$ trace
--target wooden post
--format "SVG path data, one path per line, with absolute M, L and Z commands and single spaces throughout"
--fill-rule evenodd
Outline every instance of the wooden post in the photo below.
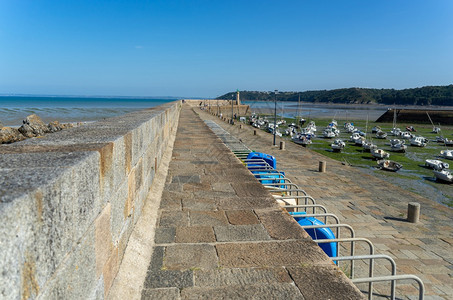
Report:
M 280 150 L 285 150 L 285 142 L 284 141 L 280 141 L 280 148 L 279 146 Z
M 319 172 L 326 172 L 326 161 L 319 161 Z
M 410 202 L 408 205 L 407 221 L 412 223 L 416 223 L 419 221 L 420 209 L 420 204 L 416 202 Z
M 257 130 L 255 128 L 254 132 L 254 135 L 257 135 Z

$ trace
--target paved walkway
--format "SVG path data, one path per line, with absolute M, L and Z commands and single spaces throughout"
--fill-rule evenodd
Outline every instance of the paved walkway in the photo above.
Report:
M 379 179 L 361 172 L 356 168 L 345 166 L 338 162 L 287 141 L 285 151 L 272 146 L 272 135 L 259 130 L 257 136 L 253 135 L 253 127 L 246 125 L 240 130 L 238 125 L 232 126 L 205 112 L 200 112 L 201 118 L 213 120 L 241 140 L 252 149 L 274 155 L 278 162 L 278 168 L 284 170 L 289 178 L 316 199 L 318 204 L 325 205 L 329 211 L 338 215 L 342 222 L 353 226 L 356 232 L 356 236 L 369 238 L 375 245 L 377 253 L 390 255 L 396 261 L 398 274 L 413 274 L 419 276 L 425 284 L 425 299 L 453 299 L 453 210 Z M 409 202 L 419 202 L 421 206 L 421 216 L 420 223 L 414 224 L 406 222 L 407 206 Z M 398 283 L 397 294 L 414 300 L 417 290 L 410 285 Z M 388 263 L 380 262 L 376 274 L 389 276 Z M 321 160 L 327 161 L 327 173 L 318 173 L 318 162 Z M 374 284 L 378 291 L 388 292 L 389 284 Z M 367 266 L 358 264 L 358 275 L 366 276 Z M 357 254 L 366 254 L 365 248 Z M 362 290 L 367 288 L 362 285 L 358 285 Z
M 278 206 L 274 200 L 224 145 L 220 141 L 188 105 L 183 105 L 171 161 L 159 210 L 155 238 L 155 244 L 142 293 L 142 299 L 345 299 L 362 299 L 363 295 L 339 270 L 288 214 Z

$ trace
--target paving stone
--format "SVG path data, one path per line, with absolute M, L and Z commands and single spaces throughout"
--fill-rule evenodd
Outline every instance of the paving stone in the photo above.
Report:
M 202 211 L 213 210 L 217 210 L 217 206 L 215 204 L 215 200 L 213 199 L 191 198 L 193 199 L 189 198 L 187 199 L 183 199 L 182 202 L 182 209 L 187 211 L 189 210 L 193 211 L 195 210 Z
M 247 183 L 238 182 L 234 182 L 231 184 L 237 195 L 241 196 L 242 197 L 261 197 L 267 193 L 262 185 L 257 183 L 253 184 Z
M 211 184 L 207 182 L 201 182 L 199 183 L 185 183 L 183 186 L 183 191 L 188 192 L 198 192 L 211 191 Z
M 167 288 L 149 289 L 145 288 L 142 292 L 142 296 L 141 298 L 142 300 L 153 299 L 172 300 L 176 299 L 180 299 L 180 290 L 177 288 Z
M 148 273 L 150 272 L 159 271 L 162 269 L 163 265 L 164 252 L 165 248 L 160 246 L 157 246 L 153 248 L 153 251 L 150 264 L 148 267 Z
M 178 211 L 163 211 L 160 217 L 159 226 L 162 227 L 177 227 L 188 226 L 189 224 L 189 219 L 188 212 Z
M 271 240 L 268 234 L 264 228 L 261 224 L 255 224 L 253 225 L 240 225 L 218 226 L 214 226 L 215 235 L 218 242 L 224 242 L 247 241 L 256 241 Z
M 282 241 L 270 242 L 248 243 L 239 243 L 217 244 L 216 247 L 219 259 L 219 265 L 222 267 L 261 267 L 284 266 L 293 266 L 303 264 L 331 264 L 332 262 L 316 244 L 310 240 L 304 241 Z
M 164 197 L 161 199 L 160 208 L 160 209 L 165 210 L 175 211 L 176 210 L 182 210 L 182 202 L 181 200 L 177 198 Z
M 144 284 L 144 288 L 147 289 L 174 287 L 179 289 L 187 287 L 193 286 L 193 272 L 190 270 L 181 271 L 177 270 L 162 270 L 158 271 L 148 272 Z
M 164 259 L 164 268 L 171 270 L 182 270 L 198 268 L 204 269 L 215 268 L 218 266 L 218 261 L 216 252 L 214 246 L 205 244 L 180 244 L 178 245 L 170 246 L 166 247 Z
M 268 232 L 270 236 L 274 239 L 282 240 L 291 239 L 310 239 L 309 235 L 305 232 L 295 220 L 287 213 L 280 209 L 278 210 L 257 210 L 255 211 L 259 219 L 262 223 Z
M 225 211 L 191 211 L 189 212 L 190 218 L 190 225 L 193 226 L 209 226 L 224 225 L 228 224 L 228 221 L 224 212 Z
M 225 287 L 207 288 L 187 288 L 182 290 L 181 295 L 181 299 L 204 299 L 208 300 L 215 299 L 252 299 L 256 300 L 261 299 L 305 299 L 294 285 L 282 283 L 280 284 L 252 285 L 243 286 L 243 285 Z
M 205 226 L 197 226 L 193 227 L 180 227 L 176 228 L 176 238 L 175 243 L 211 243 L 216 241 L 216 237 L 215 237 L 213 228 Z
M 336 268 L 332 266 L 315 266 L 303 265 L 305 266 L 291 267 L 287 268 L 291 276 L 302 293 L 304 298 L 309 299 L 338 299 L 339 295 L 341 295 L 341 299 L 365 299 L 365 296 L 355 286 L 347 284 L 348 280 L 344 274 Z
M 173 176 L 172 181 L 172 183 L 182 184 L 187 183 L 200 183 L 200 176 L 198 175 L 179 175 L 177 176 Z
M 205 270 L 194 270 L 194 277 L 195 287 L 216 287 L 240 285 L 267 284 L 280 283 L 291 283 L 293 282 L 284 268 L 250 268 L 245 269 L 237 268 L 221 268 L 223 269 Z
M 172 227 L 157 227 L 155 231 L 155 236 L 154 240 L 156 244 L 162 244 L 173 243 L 175 242 L 176 232 L 176 228 Z
M 225 212 L 227 217 L 230 224 L 235 225 L 259 224 L 260 222 L 255 214 L 252 210 L 231 210 Z

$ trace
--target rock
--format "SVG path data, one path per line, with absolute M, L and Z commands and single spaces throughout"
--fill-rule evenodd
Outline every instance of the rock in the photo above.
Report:
M 62 129 L 65 129 L 72 128 L 75 126 L 71 123 L 63 123 L 65 124 L 61 124 Z
M 50 122 L 47 126 L 48 128 L 48 132 L 55 132 L 59 131 L 63 129 L 63 124 L 61 124 L 57 121 L 52 121 L 54 122 Z
M 33 114 L 29 116 L 24 120 L 23 121 L 23 125 L 18 129 L 24 136 L 29 137 L 40 136 L 47 132 L 49 132 L 49 130 L 46 124 L 42 121 L 40 117 L 35 114 Z
M 9 143 L 20 141 L 25 139 L 26 137 L 20 133 L 18 129 L 9 127 L 2 127 L 0 130 L 0 144 Z

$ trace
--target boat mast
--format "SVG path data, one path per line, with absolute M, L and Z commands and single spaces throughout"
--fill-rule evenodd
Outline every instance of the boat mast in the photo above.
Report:
M 396 109 L 394 106 L 394 110 L 393 108 L 394 111 L 393 122 L 393 128 L 396 128 Z
M 296 121 L 296 125 L 299 125 L 300 119 L 300 92 L 298 95 L 298 105 L 297 112 Z

